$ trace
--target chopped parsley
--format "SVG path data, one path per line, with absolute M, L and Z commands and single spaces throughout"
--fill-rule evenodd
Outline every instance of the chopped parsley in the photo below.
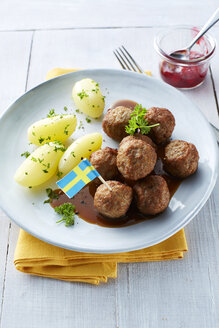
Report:
M 37 159 L 34 157 L 32 157 L 31 160 L 35 162 L 37 162 Z
M 41 137 L 38 139 L 38 140 L 40 144 L 46 139 Z
M 41 170 L 45 173 L 48 173 L 48 170 L 46 169 Z
M 80 112 L 79 109 L 74 110 L 78 113 Z
M 125 128 L 125 130 L 128 134 L 133 135 L 134 135 L 135 132 L 138 132 L 142 134 L 147 134 L 149 133 L 151 128 L 159 125 L 159 123 L 157 124 L 151 125 L 149 126 L 147 121 L 145 118 L 145 116 L 147 112 L 146 108 L 143 108 L 142 105 L 136 105 L 131 115 L 131 117 L 128 124 Z
M 64 129 L 64 134 L 68 135 L 68 131 L 67 128 L 71 125 L 70 124 L 66 125 L 66 127 Z
M 60 150 L 60 151 L 65 152 L 66 150 L 66 149 L 60 141 L 54 141 L 55 145 L 54 150 L 56 152 Z
M 68 111 L 68 109 L 65 105 L 64 107 L 64 111 Z
M 62 219 L 56 222 L 56 223 L 65 222 L 65 226 L 68 227 L 74 225 L 74 221 L 75 217 L 74 218 L 75 212 L 75 206 L 70 203 L 65 203 L 59 206 L 54 208 L 55 212 L 59 214 L 60 215 L 62 215 Z
M 71 154 L 74 158 L 76 157 L 74 151 L 72 151 Z
M 21 157 L 25 156 L 27 159 L 30 155 L 31 154 L 27 151 L 23 153 L 22 152 Z
M 91 118 L 90 120 L 87 116 L 86 119 L 87 123 L 90 123 L 91 122 Z
M 54 108 L 53 110 L 52 108 L 49 112 L 49 114 L 47 114 L 48 119 L 49 118 L 52 117 L 56 115 L 55 112 Z
M 50 198 L 46 200 L 45 199 L 44 203 L 51 203 L 53 199 L 58 199 L 59 197 L 60 196 L 51 189 L 52 188 L 47 188 L 46 190 L 47 196 Z
M 84 89 L 81 90 L 83 91 L 77 94 L 80 98 L 81 100 L 85 97 L 88 97 L 88 95 Z
M 39 163 L 41 163 L 45 160 L 43 159 L 38 158 Z
M 57 173 L 57 177 L 60 178 L 62 177 L 63 173 L 64 172 L 58 171 Z

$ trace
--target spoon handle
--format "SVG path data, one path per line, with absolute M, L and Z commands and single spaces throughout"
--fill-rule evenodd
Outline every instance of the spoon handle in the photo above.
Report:
M 197 41 L 218 21 L 219 21 L 219 7 L 213 14 L 202 28 L 195 38 L 196 39 L 193 39 L 191 43 L 188 47 L 188 50 L 190 50 Z

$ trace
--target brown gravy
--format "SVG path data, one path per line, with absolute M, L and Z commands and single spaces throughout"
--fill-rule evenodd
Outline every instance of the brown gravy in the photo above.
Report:
M 124 217 L 117 219 L 113 219 L 107 218 L 98 213 L 94 207 L 93 201 L 94 197 L 97 187 L 95 183 L 91 182 L 80 191 L 71 199 L 66 196 L 63 191 L 59 189 L 54 191 L 59 195 L 59 199 L 53 199 L 50 205 L 54 208 L 64 203 L 70 203 L 74 204 L 76 208 L 76 212 L 79 217 L 90 223 L 95 224 L 106 227 L 122 227 L 134 224 L 149 219 L 151 219 L 155 216 L 146 216 L 139 212 L 137 208 L 134 199 L 128 211 Z M 182 181 L 173 177 L 168 175 L 163 169 L 162 159 L 164 150 L 164 146 L 158 148 L 157 152 L 158 154 L 158 159 L 153 173 L 161 175 L 167 182 L 171 197 L 173 196 Z M 133 186 L 133 182 L 129 181 L 125 181 L 120 178 L 116 179 Z
M 127 107 L 133 110 L 134 110 L 135 106 L 139 104 L 138 103 L 134 101 L 126 99 L 122 100 L 119 100 L 115 102 L 111 105 L 110 109 L 117 108 L 115 107 L 122 106 Z

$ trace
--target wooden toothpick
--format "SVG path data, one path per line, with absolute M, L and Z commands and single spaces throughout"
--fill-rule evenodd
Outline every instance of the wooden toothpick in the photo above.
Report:
M 98 177 L 105 186 L 111 191 L 112 191 L 112 189 L 102 177 L 102 176 L 99 175 Z

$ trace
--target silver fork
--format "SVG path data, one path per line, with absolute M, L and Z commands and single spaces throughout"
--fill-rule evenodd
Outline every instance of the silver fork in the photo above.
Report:
M 124 70 L 134 71 L 135 72 L 147 75 L 141 67 L 136 61 L 130 54 L 124 46 L 122 46 L 117 49 L 116 48 L 113 52 L 119 62 L 121 66 Z M 218 144 L 219 142 L 219 129 L 210 122 L 209 123 L 212 127 L 215 133 Z

